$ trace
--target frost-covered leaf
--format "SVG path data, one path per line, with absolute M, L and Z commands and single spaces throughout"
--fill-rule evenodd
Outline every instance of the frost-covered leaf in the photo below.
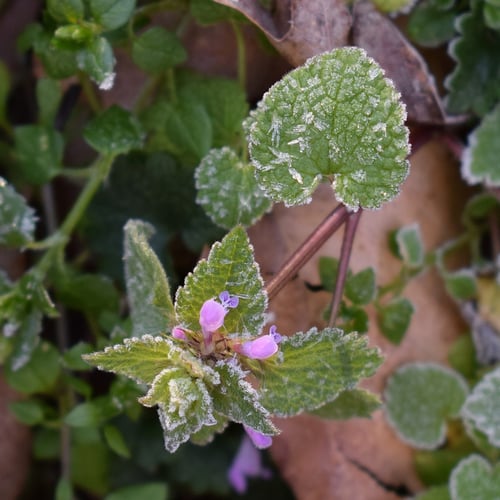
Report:
M 455 34 L 455 27 L 454 25 L 457 14 L 457 9 L 443 8 L 437 0 L 425 0 L 418 3 L 412 11 L 409 18 L 408 27 L 408 33 L 411 39 L 421 45 L 427 47 L 436 47 L 452 39 Z
M 500 489 L 500 464 L 493 466 L 481 456 L 477 455 L 472 455 L 460 462 L 451 474 L 449 486 L 452 500 L 470 500 L 474 499 L 489 500 L 498 500 Z
M 193 272 L 186 277 L 185 285 L 177 290 L 175 308 L 179 322 L 188 329 L 199 330 L 199 316 L 201 307 L 206 300 L 218 297 L 220 293 L 227 290 L 230 294 L 239 297 L 239 305 L 235 309 L 231 309 L 225 318 L 224 327 L 229 333 L 250 334 L 254 336 L 260 333 L 264 320 L 264 314 L 267 304 L 267 296 L 263 289 L 263 283 L 258 266 L 254 259 L 253 249 L 243 228 L 239 226 L 234 229 L 220 242 L 213 245 L 207 260 L 200 261 Z
M 27 182 L 38 185 L 46 183 L 60 171 L 64 144 L 62 136 L 59 132 L 51 128 L 40 125 L 23 125 L 15 128 L 14 133 L 15 146 L 22 176 Z
M 408 172 L 408 131 L 404 125 L 405 110 L 392 83 L 384 77 L 382 69 L 360 49 L 351 47 L 338 49 L 310 58 L 305 65 L 289 73 L 266 93 L 247 123 L 250 155 L 255 166 L 259 182 L 272 199 L 291 205 L 307 203 L 316 187 L 323 180 L 330 180 L 337 199 L 352 208 L 377 208 L 396 196 Z
M 313 414 L 319 417 L 327 419 L 369 418 L 375 410 L 379 408 L 381 404 L 380 398 L 375 394 L 363 389 L 350 389 L 342 392 L 331 402 L 311 412 Z
M 424 250 L 420 228 L 418 224 L 413 224 L 411 225 L 402 227 L 395 232 L 394 237 L 395 242 L 397 245 L 398 254 L 407 266 L 412 269 L 418 268 L 422 266 L 424 262 Z
M 87 43 L 85 48 L 79 51 L 77 55 L 77 62 L 79 69 L 85 71 L 96 84 L 103 90 L 109 90 L 113 86 L 115 75 L 114 70 L 115 60 L 112 48 L 107 39 L 103 37 L 97 37 L 92 39 Z
M 467 300 L 477 296 L 477 290 L 476 277 L 472 269 L 461 269 L 452 273 L 445 273 L 443 277 L 446 289 L 452 297 L 458 300 Z
M 285 337 L 280 344 L 280 354 L 262 365 L 262 372 L 259 376 L 262 386 L 262 405 L 276 416 L 291 416 L 306 411 L 314 410 L 334 400 L 340 393 L 354 388 L 361 379 L 372 375 L 383 360 L 378 350 L 367 347 L 367 339 L 354 333 L 344 335 L 341 330 L 328 328 L 320 331 L 314 328 L 306 333 L 298 333 L 291 337 Z
M 476 184 L 481 183 L 487 186 L 492 187 L 500 186 L 500 174 L 497 165 L 500 152 L 500 145 L 498 139 L 500 135 L 500 104 L 496 108 L 485 116 L 478 127 L 470 134 L 468 141 L 468 146 L 465 150 L 462 156 L 462 163 L 461 167 L 462 177 L 470 184 Z
M 278 433 L 276 428 L 270 420 L 270 413 L 260 404 L 258 394 L 255 390 L 245 379 L 246 373 L 236 366 L 228 362 L 219 362 L 214 368 L 216 372 L 220 375 L 220 385 L 215 386 L 211 393 L 213 400 L 214 409 L 219 413 L 227 417 L 232 421 L 239 423 L 245 424 L 258 431 L 264 434 L 271 435 Z
M 149 224 L 136 220 L 130 220 L 125 226 L 124 252 L 125 270 L 128 300 L 130 304 L 133 327 L 133 336 L 139 336 L 145 334 L 152 334 L 167 333 L 175 324 L 175 316 L 174 307 L 170 295 L 170 287 L 163 268 L 156 255 L 147 242 L 154 232 L 154 228 Z
M 500 449 L 500 368 L 496 368 L 495 370 L 487 374 L 474 388 L 472 392 L 467 398 L 462 410 L 462 415 L 468 420 L 472 421 L 474 425 L 486 435 L 490 443 Z
M 446 484 L 441 486 L 435 486 L 417 494 L 414 498 L 414 500 L 451 500 L 448 487 Z
M 132 47 L 132 57 L 134 61 L 140 68 L 149 73 L 156 74 L 183 62 L 187 58 L 187 53 L 179 39 L 176 35 L 161 27 L 153 27 L 142 34 L 134 40 Z
M 0 177 L 0 244 L 11 246 L 21 246 L 33 241 L 36 219 L 34 210 L 26 204 L 26 200 L 11 187 L 4 179 Z
M 246 226 L 250 226 L 264 214 L 270 207 L 271 203 L 259 186 L 256 180 L 254 166 L 243 162 L 232 149 L 225 147 L 221 149 L 212 149 L 202 160 L 195 173 L 197 191 L 197 201 L 215 223 L 227 229 L 231 228 L 240 223 Z
M 91 121 L 86 127 L 84 131 L 84 138 L 93 148 L 102 154 L 123 154 L 128 152 L 133 149 L 140 149 L 142 146 L 144 133 L 140 124 L 133 114 L 128 111 L 115 105 L 113 105 Z
M 429 363 L 415 363 L 406 365 L 396 371 L 389 380 L 384 393 L 386 414 L 390 423 L 404 441 L 420 449 L 434 449 L 444 442 L 446 430 L 446 420 L 458 416 L 468 392 L 467 385 L 461 376 L 457 373 L 440 365 Z
M 457 64 L 445 83 L 449 91 L 447 106 L 451 113 L 463 113 L 471 111 L 483 116 L 491 110 L 500 97 L 500 73 L 498 69 L 500 62 L 500 33 L 487 29 L 483 23 L 482 2 L 472 2 L 472 11 L 464 14 L 459 18 L 456 25 L 460 36 L 452 42 L 449 49 L 450 54 Z
M 102 370 L 109 371 L 125 375 L 140 382 L 150 384 L 154 379 L 163 369 L 171 367 L 173 364 L 171 360 L 172 355 L 176 355 L 180 349 L 172 339 L 167 337 L 146 335 L 140 338 L 135 337 L 125 339 L 123 344 L 106 347 L 104 351 L 96 352 L 89 354 L 83 356 L 84 360 Z
M 157 384 L 161 384 L 161 393 L 157 402 L 159 407 L 158 412 L 164 435 L 165 448 L 172 453 L 183 443 L 189 440 L 190 436 L 205 426 L 215 425 L 217 421 L 213 413 L 213 404 L 205 383 L 200 379 L 188 377 L 180 377 L 174 376 L 170 378 L 166 374 L 167 381 L 161 380 L 163 371 L 154 382 L 153 387 Z
M 216 435 L 222 433 L 227 427 L 229 422 L 226 416 L 218 414 L 214 411 L 214 416 L 218 422 L 216 424 L 203 426 L 200 430 L 192 434 L 190 438 L 190 442 L 199 446 L 203 446 L 213 441 Z
M 95 21 L 100 24 L 105 31 L 113 30 L 125 24 L 131 15 L 135 7 L 135 0 L 90 0 L 89 5 L 90 11 Z
M 365 305 L 372 301 L 374 297 L 376 288 L 375 277 L 375 273 L 373 268 L 367 268 L 347 278 L 345 288 L 345 294 L 347 298 L 357 305 Z
M 395 344 L 399 344 L 403 338 L 409 326 L 414 310 L 412 303 L 407 299 L 402 297 L 398 297 L 378 308 L 377 313 L 377 321 L 383 335 Z

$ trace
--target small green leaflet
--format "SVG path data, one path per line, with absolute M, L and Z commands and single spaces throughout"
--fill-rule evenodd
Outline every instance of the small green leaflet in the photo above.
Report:
M 202 206 L 213 222 L 225 228 L 230 229 L 240 223 L 246 226 L 250 226 L 258 220 L 271 206 L 271 202 L 260 188 L 255 178 L 254 167 L 250 164 L 243 163 L 234 151 L 227 147 L 219 149 L 212 149 L 202 160 L 195 173 L 196 185 L 198 192 L 196 201 Z
M 157 257 L 149 245 L 148 240 L 154 232 L 153 226 L 138 220 L 129 220 L 125 226 L 124 251 L 125 271 L 127 290 L 127 294 L 130 304 L 133 327 L 133 336 L 139 336 L 145 334 L 152 334 L 167 333 L 175 324 L 174 306 L 171 300 L 168 281 L 162 266 Z
M 345 294 L 347 298 L 357 305 L 365 305 L 371 302 L 375 295 L 376 288 L 375 277 L 375 273 L 373 268 L 367 268 L 353 275 L 347 276 L 345 287 Z
M 62 96 L 61 89 L 57 81 L 48 78 L 42 78 L 37 81 L 36 89 L 38 109 L 38 120 L 43 126 L 52 127 L 57 113 Z
M 26 204 L 26 200 L 11 187 L 4 179 L 0 177 L 0 244 L 11 246 L 21 246 L 33 241 L 36 219 L 34 210 Z
M 167 484 L 163 482 L 148 482 L 150 483 L 136 484 L 121 488 L 111 493 L 104 498 L 104 500 L 136 500 L 140 499 L 155 500 L 168 500 L 169 497 Z
M 123 154 L 135 149 L 140 149 L 143 143 L 144 133 L 140 124 L 134 115 L 128 111 L 115 105 L 113 105 L 91 121 L 86 127 L 84 131 L 84 138 L 95 150 L 102 154 Z
M 476 296 L 477 296 L 477 286 L 475 272 L 471 269 L 461 269 L 451 273 L 446 272 L 442 273 L 447 292 L 456 300 L 468 300 Z
M 498 159 L 500 155 L 500 145 L 498 139 L 500 135 L 500 104 L 497 107 L 485 116 L 478 127 L 470 135 L 468 141 L 468 146 L 465 150 L 462 156 L 462 163 L 461 168 L 462 176 L 470 185 L 481 183 L 489 187 L 496 187 L 500 186 L 500 176 L 498 166 Z
M 320 331 L 314 328 L 306 333 L 298 333 L 291 337 L 286 337 L 281 341 L 279 355 L 268 362 L 262 364 L 262 371 L 259 376 L 262 387 L 262 405 L 272 413 L 278 416 L 290 416 L 317 409 L 332 401 L 342 392 L 352 389 L 363 378 L 371 376 L 382 362 L 382 358 L 378 350 L 367 347 L 367 339 L 355 333 L 345 334 L 340 330 L 328 328 Z
M 132 14 L 135 7 L 135 0 L 90 0 L 89 5 L 90 11 L 95 21 L 101 25 L 104 31 L 109 31 L 118 28 L 126 23 Z
M 440 365 L 429 363 L 412 363 L 404 366 L 395 372 L 389 380 L 384 394 L 386 414 L 389 422 L 404 441 L 420 449 L 434 449 L 444 442 L 446 431 L 446 419 L 457 417 L 468 393 L 468 388 L 463 378 L 457 373 Z
M 82 0 L 47 0 L 47 8 L 50 15 L 56 20 L 63 23 L 66 22 L 75 23 L 78 21 L 83 19 L 84 13 L 84 5 Z
M 397 245 L 398 253 L 405 264 L 411 269 L 417 269 L 423 265 L 425 256 L 421 233 L 419 225 L 417 223 L 399 228 L 394 234 L 394 238 Z
M 403 338 L 409 326 L 414 310 L 414 308 L 411 302 L 405 298 L 401 297 L 397 297 L 388 303 L 377 308 L 377 321 L 380 329 L 384 336 L 394 344 L 399 344 Z
M 260 334 L 264 321 L 264 313 L 267 306 L 267 296 L 264 291 L 264 285 L 257 264 L 254 259 L 253 251 L 245 231 L 241 226 L 237 226 L 220 242 L 213 245 L 207 260 L 200 261 L 193 272 L 186 277 L 185 285 L 177 290 L 175 307 L 178 320 L 181 325 L 191 330 L 199 330 L 199 313 L 203 303 L 207 300 L 218 297 L 220 293 L 227 290 L 231 295 L 239 296 L 239 306 L 231 311 L 226 315 L 224 327 L 228 333 L 248 334 L 254 336 Z
M 28 182 L 32 184 L 39 185 L 46 183 L 60 171 L 64 144 L 62 135 L 57 131 L 51 128 L 40 125 L 25 125 L 14 128 L 14 136 L 16 151 L 22 176 Z
M 452 472 L 450 479 L 450 490 L 452 500 L 470 500 L 474 499 L 489 500 L 496 500 L 499 498 L 500 486 L 500 464 L 493 466 L 481 456 L 477 455 L 471 455 L 459 463 Z
M 381 403 L 380 398 L 375 394 L 363 389 L 350 389 L 342 392 L 331 402 L 311 412 L 312 414 L 325 419 L 332 419 L 369 418 L 374 411 L 380 407 Z
M 77 57 L 77 63 L 79 68 L 87 73 L 93 81 L 95 81 L 101 90 L 108 90 L 112 88 L 114 82 L 115 76 L 114 70 L 115 60 L 112 48 L 107 39 L 103 37 L 97 37 L 92 39 L 87 43 L 85 48 L 78 52 Z
M 462 416 L 466 419 L 471 422 L 488 437 L 489 442 L 494 446 L 500 448 L 500 368 L 496 368 L 495 370 L 489 373 L 480 381 L 467 398 L 462 410 Z
M 136 65 L 145 71 L 153 74 L 157 74 L 162 72 L 169 68 L 181 63 L 187 58 L 187 53 L 178 37 L 174 34 L 161 27 L 153 27 L 142 34 L 134 40 L 132 47 L 132 57 Z
M 409 164 L 406 158 L 409 152 L 408 131 L 404 124 L 406 112 L 392 83 L 384 77 L 383 71 L 362 49 L 349 47 L 312 57 L 305 65 L 289 73 L 268 91 L 246 123 L 250 155 L 255 166 L 259 183 L 272 199 L 291 205 L 307 203 L 316 187 L 323 180 L 330 180 L 337 200 L 352 208 L 376 208 L 395 197 L 408 173 Z

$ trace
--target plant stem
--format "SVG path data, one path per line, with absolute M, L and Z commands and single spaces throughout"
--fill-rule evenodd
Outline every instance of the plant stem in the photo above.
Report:
M 338 229 L 347 219 L 350 213 L 345 205 L 340 204 L 325 218 L 294 253 L 265 287 L 269 299 L 272 299 L 285 285 L 310 259 L 328 239 L 331 235 L 335 233 Z
M 92 174 L 75 203 L 57 232 L 53 237 L 58 239 L 61 242 L 51 247 L 37 264 L 36 267 L 37 272 L 44 275 L 52 264 L 55 257 L 61 254 L 71 234 L 82 217 L 88 205 L 102 182 L 108 174 L 114 159 L 114 155 L 108 155 L 98 158 L 92 167 Z
M 78 77 L 81 86 L 84 94 L 91 109 L 95 114 L 99 114 L 102 110 L 102 106 L 96 93 L 92 83 L 86 74 L 79 72 Z
M 235 35 L 237 48 L 237 69 L 238 81 L 243 90 L 246 88 L 246 52 L 245 43 L 242 31 L 238 23 L 232 20 L 231 25 Z
M 357 212 L 350 213 L 345 226 L 338 269 L 337 278 L 331 304 L 331 311 L 328 326 L 333 327 L 336 320 L 343 293 L 348 270 L 351 253 L 354 240 L 358 224 L 362 213 L 361 207 Z

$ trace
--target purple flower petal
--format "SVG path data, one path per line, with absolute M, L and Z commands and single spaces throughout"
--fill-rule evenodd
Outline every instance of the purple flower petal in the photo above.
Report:
M 278 344 L 282 340 L 282 336 L 281 334 L 277 332 L 277 328 L 276 325 L 272 325 L 269 330 L 269 335 L 271 335 L 276 343 Z
M 201 308 L 200 313 L 200 317 L 199 321 L 202 328 L 204 335 L 215 331 L 221 327 L 224 322 L 224 318 L 226 314 L 226 309 L 219 303 L 212 299 L 205 302 Z
M 223 291 L 219 296 L 219 298 L 222 304 L 225 309 L 231 308 L 235 308 L 238 306 L 239 302 L 239 298 L 236 296 L 231 296 L 228 291 Z
M 259 477 L 267 480 L 271 474 L 270 470 L 262 466 L 261 456 L 260 452 L 255 448 L 248 436 L 244 436 L 237 453 L 228 472 L 228 479 L 230 483 L 237 492 L 241 494 L 245 492 L 247 488 L 247 478 L 253 477 L 255 478 Z
M 275 340 L 272 335 L 265 335 L 250 341 L 244 342 L 241 346 L 240 353 L 250 358 L 255 359 L 264 359 L 268 358 L 273 355 L 278 351 L 278 346 Z
M 183 329 L 177 326 L 172 329 L 172 336 L 177 339 L 180 340 L 187 340 L 187 338 L 185 333 Z
M 272 443 L 272 436 L 265 435 L 246 425 L 243 425 L 244 429 L 249 437 L 256 448 L 262 449 L 270 447 Z

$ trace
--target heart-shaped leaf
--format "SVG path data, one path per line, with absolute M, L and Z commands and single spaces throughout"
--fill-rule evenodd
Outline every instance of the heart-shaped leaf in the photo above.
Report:
M 404 124 L 406 113 L 392 82 L 385 78 L 383 71 L 362 49 L 351 47 L 338 49 L 311 58 L 301 67 L 291 72 L 271 87 L 250 117 L 247 124 L 250 155 L 255 166 L 259 183 L 272 199 L 291 205 L 307 203 L 318 184 L 324 180 L 330 180 L 337 200 L 352 208 L 377 208 L 397 195 L 408 172 L 408 131 Z
M 456 466 L 451 475 L 450 480 L 450 488 L 452 500 L 470 500 L 474 499 L 489 500 L 496 500 L 499 498 L 500 486 L 500 463 L 494 467 L 482 457 L 478 455 L 473 455 L 463 460 Z

